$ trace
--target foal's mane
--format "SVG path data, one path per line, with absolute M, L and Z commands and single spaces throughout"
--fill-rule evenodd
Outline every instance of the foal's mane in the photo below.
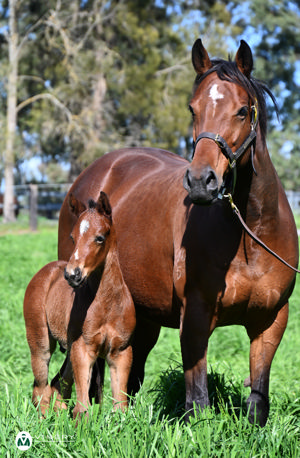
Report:
M 259 123 L 264 144 L 267 131 L 267 118 L 266 95 L 270 97 L 274 105 L 277 116 L 278 116 L 278 108 L 276 100 L 270 89 L 269 89 L 265 83 L 253 77 L 247 78 L 238 68 L 236 62 L 231 60 L 229 55 L 228 61 L 221 59 L 211 59 L 212 67 L 201 76 L 196 76 L 193 87 L 193 95 L 194 95 L 201 82 L 209 75 L 215 71 L 220 79 L 234 83 L 239 85 L 245 89 L 253 103 L 257 102 Z

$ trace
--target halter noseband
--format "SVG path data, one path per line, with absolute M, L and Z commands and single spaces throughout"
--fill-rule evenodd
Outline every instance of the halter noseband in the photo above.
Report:
M 250 133 L 239 148 L 234 152 L 232 150 L 227 143 L 223 137 L 218 134 L 207 132 L 201 132 L 193 143 L 193 150 L 192 159 L 195 153 L 196 147 L 199 142 L 202 138 L 207 138 L 213 140 L 218 146 L 229 162 L 229 165 L 233 173 L 233 179 L 231 185 L 231 191 L 233 195 L 236 181 L 236 163 L 238 159 L 242 156 L 247 149 L 251 146 L 251 154 L 252 164 L 255 174 L 256 172 L 253 163 L 254 147 L 256 136 L 256 129 L 258 121 L 258 112 L 256 103 L 251 106 L 251 124 L 250 122 L 251 129 Z M 223 183 L 219 194 L 219 198 L 222 199 L 227 187 L 225 183 Z

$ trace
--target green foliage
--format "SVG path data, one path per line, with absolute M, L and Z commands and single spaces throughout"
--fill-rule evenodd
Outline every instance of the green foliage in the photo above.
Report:
M 210 339 L 208 355 L 208 367 L 209 392 L 212 408 L 196 414 L 188 425 L 183 420 L 185 393 L 180 351 L 178 330 L 163 328 L 157 344 L 148 358 L 145 383 L 127 413 L 112 412 L 111 395 L 108 377 L 105 386 L 104 402 L 101 411 L 97 405 L 90 407 L 90 419 L 82 421 L 77 429 L 71 416 L 74 400 L 70 405 L 70 410 L 55 414 L 51 408 L 46 419 L 41 420 L 31 402 L 33 376 L 31 371 L 29 350 L 26 341 L 22 305 L 25 289 L 31 277 L 42 265 L 56 258 L 57 227 L 32 234 L 8 235 L 0 237 L 0 336 L 0 457 L 20 456 L 43 457 L 165 457 L 255 457 L 274 458 L 281 457 L 298 458 L 300 443 L 300 358 L 298 350 L 300 343 L 300 313 L 298 305 L 300 298 L 300 284 L 298 280 L 291 302 L 289 323 L 272 365 L 270 389 L 270 416 L 266 426 L 262 428 L 248 424 L 245 402 L 250 388 L 243 388 L 243 381 L 248 375 L 249 341 L 243 328 L 236 326 L 217 329 Z M 17 451 L 15 440 L 18 431 L 28 431 L 33 439 L 33 445 L 28 452 Z M 57 350 L 50 365 L 50 377 L 54 375 L 65 357 Z
M 265 81 L 274 93 L 278 101 L 280 112 L 280 125 L 274 113 L 274 109 L 270 103 L 270 130 L 268 138 L 269 147 L 275 166 L 286 189 L 298 190 L 300 186 L 299 165 L 300 152 L 299 131 L 299 77 L 296 73 L 296 65 L 299 60 L 299 46 L 300 40 L 299 19 L 300 15 L 299 2 L 284 0 L 267 0 L 263 2 L 259 0 L 252 0 L 248 5 L 247 13 L 241 19 L 241 25 L 251 40 L 255 36 L 256 45 L 254 49 L 255 57 L 255 76 Z

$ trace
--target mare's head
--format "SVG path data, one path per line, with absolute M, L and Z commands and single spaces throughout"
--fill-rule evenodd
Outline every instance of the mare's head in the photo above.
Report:
M 87 207 L 72 194 L 69 195 L 69 206 L 70 210 L 78 219 L 72 230 L 70 236 L 74 245 L 73 251 L 65 269 L 65 277 L 69 284 L 74 288 L 82 285 L 86 279 L 104 263 L 111 244 L 113 235 L 111 230 L 112 226 L 112 210 L 107 196 L 102 190 L 97 201 L 89 200 Z
M 192 60 L 194 68 L 197 74 L 194 85 L 193 96 L 189 107 L 193 117 L 193 127 L 194 149 L 193 159 L 185 175 L 183 184 L 193 202 L 202 205 L 209 205 L 217 201 L 218 197 L 228 188 L 233 192 L 236 170 L 249 162 L 251 147 L 254 154 L 256 135 L 256 130 L 260 129 L 260 139 L 265 145 L 266 125 L 266 114 L 265 93 L 269 94 L 274 102 L 273 96 L 264 84 L 260 83 L 251 76 L 253 65 L 253 59 L 251 50 L 246 42 L 242 40 L 234 61 L 227 61 L 220 59 L 211 60 L 200 39 L 195 42 L 192 51 Z

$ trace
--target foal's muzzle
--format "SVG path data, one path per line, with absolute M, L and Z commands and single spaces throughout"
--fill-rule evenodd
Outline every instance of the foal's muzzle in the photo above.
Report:
M 69 273 L 65 267 L 64 274 L 64 276 L 67 281 L 72 288 L 76 288 L 82 285 L 85 279 L 86 278 L 82 276 L 82 272 L 80 268 L 78 267 L 77 267 Z
M 196 204 L 205 205 L 209 205 L 213 203 L 217 200 L 218 196 L 218 180 L 215 172 L 212 168 L 208 166 L 202 170 L 200 176 L 198 177 L 195 176 L 190 168 L 186 171 L 183 181 L 183 187 L 187 190 L 192 201 Z

